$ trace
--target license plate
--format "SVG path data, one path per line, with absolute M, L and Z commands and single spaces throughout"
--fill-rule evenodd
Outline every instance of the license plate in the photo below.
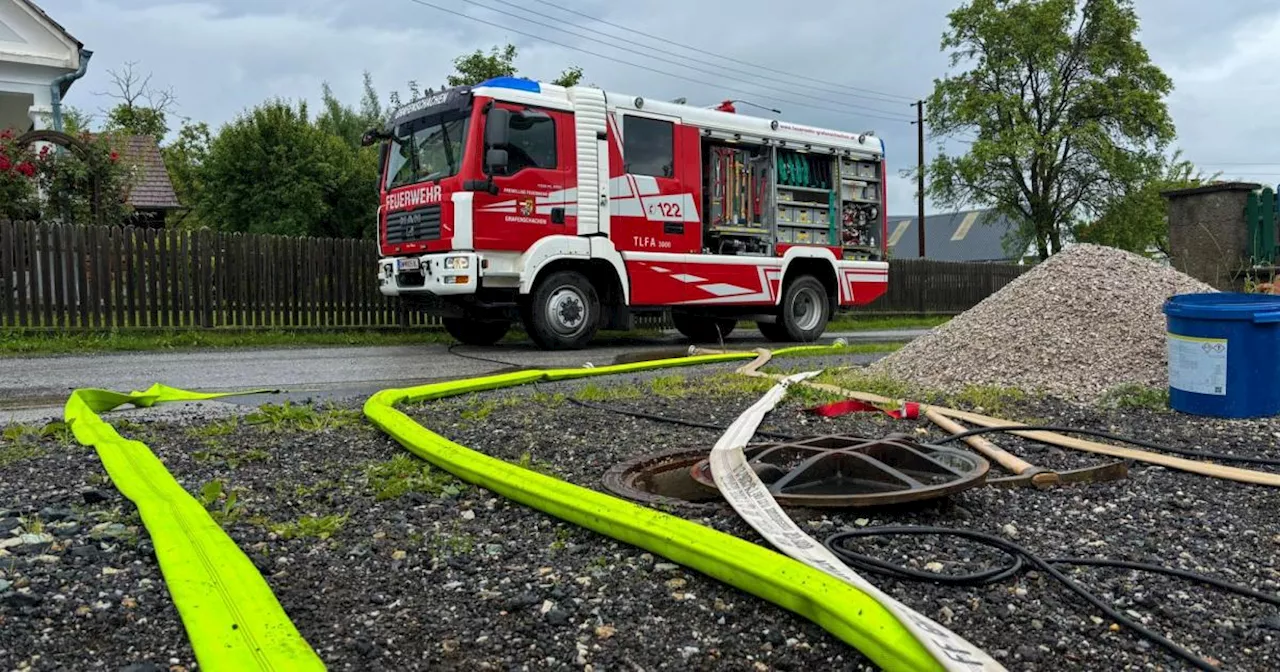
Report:
M 420 259 L 416 258 L 403 258 L 397 260 L 397 268 L 400 272 L 420 270 Z

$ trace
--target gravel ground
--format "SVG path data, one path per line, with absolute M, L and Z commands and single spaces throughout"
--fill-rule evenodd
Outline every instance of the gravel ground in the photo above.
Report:
M 224 419 L 149 422 L 123 431 L 149 443 L 189 491 L 213 495 L 212 481 L 237 494 L 237 506 L 213 503 L 231 534 L 254 560 L 297 625 L 331 669 L 708 669 L 874 669 L 859 654 L 802 618 L 657 558 L 494 496 L 422 465 L 347 409 L 318 413 L 277 409 L 238 423 Z M 134 664 L 191 667 L 193 658 L 133 509 L 110 489 L 93 454 L 49 436 L 0 462 L 0 482 L 19 484 L 0 493 L 0 544 L 0 669 L 118 669 Z M 1042 491 L 982 488 L 923 505 L 834 513 L 792 508 L 791 514 L 819 538 L 846 527 L 906 524 L 953 526 L 1004 534 L 1045 555 L 1090 555 L 1152 562 L 1208 573 L 1272 593 L 1280 589 L 1280 538 L 1272 522 L 1280 497 L 1272 491 L 1134 464 L 1127 481 Z M 678 427 L 574 406 L 559 395 L 571 394 L 610 405 L 726 424 L 755 400 L 765 383 L 728 375 L 730 364 L 484 393 L 409 409 L 420 422 L 465 445 L 601 490 L 600 475 L 617 461 L 655 450 L 711 447 L 718 432 Z M 874 578 L 877 585 L 988 650 L 1012 670 L 1185 669 L 1173 657 L 1093 618 L 1098 614 L 1046 577 L 1032 574 L 984 588 L 947 587 Z M 1239 671 L 1280 668 L 1280 616 L 1274 608 L 1173 580 L 1102 568 L 1070 571 L 1101 595 L 1180 643 Z M 1162 411 L 1085 408 L 1046 397 L 1007 402 L 1003 415 L 1107 429 L 1189 447 L 1274 456 L 1280 422 L 1208 422 Z M 796 411 L 815 400 L 789 398 L 764 426 L 794 434 L 844 432 L 873 436 L 914 427 L 870 413 L 820 421 Z M 990 557 L 986 551 L 919 539 L 863 542 L 861 549 L 921 567 L 937 560 L 947 572 Z M 674 507 L 673 512 L 755 541 L 758 537 L 724 504 Z M 998 443 L 1048 467 L 1080 466 L 1094 459 L 1002 438 Z M 50 545 L 21 537 L 41 509 Z
M 1130 384 L 1159 387 L 1167 385 L 1165 318 L 1162 312 L 1163 301 L 1174 294 L 1216 291 L 1191 277 L 1140 256 L 1113 248 L 1082 244 L 1071 247 L 1041 263 L 967 311 L 874 365 L 876 372 L 931 388 L 954 391 L 970 384 L 1008 386 L 1051 393 L 1060 397 L 1091 401 L 1115 386 Z

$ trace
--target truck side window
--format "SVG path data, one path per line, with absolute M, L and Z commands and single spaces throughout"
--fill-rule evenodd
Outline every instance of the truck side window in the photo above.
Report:
M 545 113 L 534 110 L 525 110 L 522 114 L 512 115 L 510 122 L 509 166 L 506 174 L 513 174 L 525 168 L 552 169 L 557 167 L 556 136 L 555 120 Z
M 674 135 L 672 122 L 629 115 L 624 118 L 623 136 L 624 172 L 631 174 L 661 177 L 674 177 Z

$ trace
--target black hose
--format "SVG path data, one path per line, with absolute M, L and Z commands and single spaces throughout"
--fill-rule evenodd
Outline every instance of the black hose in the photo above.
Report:
M 694 428 L 713 430 L 723 432 L 728 430 L 727 426 L 669 417 L 637 411 L 633 411 L 568 397 L 568 401 L 581 407 L 608 412 L 620 415 Z M 796 440 L 795 436 L 786 434 L 757 430 L 755 434 L 766 437 L 787 440 Z
M 1082 434 L 1143 447 L 1154 451 L 1170 453 L 1183 456 L 1273 466 L 1280 466 L 1280 459 L 1230 455 L 1162 446 L 1145 440 L 1121 436 L 1104 431 L 1048 425 L 1008 425 L 1004 426 L 977 428 L 948 436 L 932 443 L 948 443 L 972 436 L 989 433 L 1010 433 L 1022 431 L 1047 431 L 1066 434 Z
M 459 352 L 455 349 L 463 345 L 462 343 L 454 343 L 448 347 L 447 352 L 455 356 L 471 360 L 501 365 L 518 369 L 526 367 L 522 365 L 511 362 L 495 359 L 479 355 L 475 355 Z
M 1274 605 L 1280 605 L 1280 598 L 1218 579 L 1186 571 L 1144 563 L 1090 558 L 1043 558 L 1023 547 L 997 536 L 971 530 L 921 526 L 914 527 L 882 527 L 842 531 L 826 539 L 824 545 L 852 568 L 900 579 L 927 581 L 939 584 L 982 586 L 1013 576 L 1034 565 L 1094 606 L 1114 621 L 1150 641 L 1159 645 L 1198 669 L 1216 672 L 1218 668 L 1165 637 L 1151 630 L 1112 607 L 1058 570 L 1054 565 L 1074 565 L 1115 567 L 1164 574 L 1202 583 L 1239 595 L 1253 598 Z M 846 540 L 857 537 L 903 536 L 904 535 L 933 535 L 959 537 L 995 548 L 1012 557 L 1011 562 L 995 568 L 962 575 L 944 575 L 896 565 L 849 549 L 843 544 Z

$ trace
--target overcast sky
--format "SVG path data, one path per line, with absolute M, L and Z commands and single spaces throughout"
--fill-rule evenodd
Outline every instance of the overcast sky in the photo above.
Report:
M 359 101 L 362 70 L 370 71 L 382 96 L 414 79 L 424 86 L 441 86 L 458 54 L 509 42 L 518 45 L 520 74 L 550 79 L 570 63 L 585 68 L 586 81 L 611 91 L 668 99 L 685 96 L 691 104 L 710 105 L 726 98 L 739 98 L 782 109 L 784 119 L 847 130 L 874 130 L 886 140 L 892 173 L 916 163 L 915 128 L 906 122 L 869 116 L 904 117 L 915 115 L 905 98 L 925 96 L 948 65 L 938 43 L 954 0 L 643 0 L 420 0 L 458 13 L 452 14 L 409 0 L 205 0 L 181 3 L 156 0 L 36 0 L 52 16 L 95 52 L 88 75 L 71 90 L 67 103 L 93 111 L 110 106 L 108 71 L 131 61 L 157 85 L 174 89 L 182 115 L 218 126 L 254 104 L 273 96 L 317 101 L 323 80 L 352 105 Z M 1176 85 L 1169 103 L 1178 132 L 1177 145 L 1206 171 L 1273 184 L 1280 182 L 1280 90 L 1273 81 L 1280 68 L 1280 4 L 1273 0 L 1228 0 L 1207 5 L 1196 0 L 1138 0 L 1143 43 Z M 914 214 L 914 181 L 897 179 L 890 184 L 890 214 Z M 486 9 L 482 5 L 582 34 L 578 37 Z M 617 24 L 652 37 L 598 23 L 595 19 Z M 676 47 L 687 44 L 707 54 Z

